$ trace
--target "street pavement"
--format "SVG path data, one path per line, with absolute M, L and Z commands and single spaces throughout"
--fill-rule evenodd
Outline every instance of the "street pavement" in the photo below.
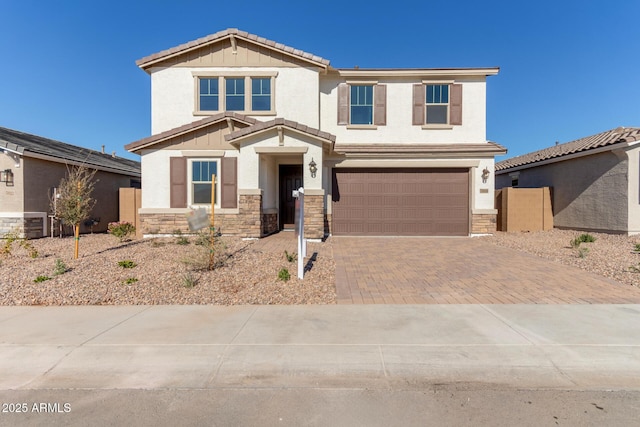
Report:
M 86 425 L 89 420 L 102 425 L 565 425 L 633 425 L 640 412 L 640 305 L 334 305 L 330 306 L 132 306 L 0 307 L 0 425 Z

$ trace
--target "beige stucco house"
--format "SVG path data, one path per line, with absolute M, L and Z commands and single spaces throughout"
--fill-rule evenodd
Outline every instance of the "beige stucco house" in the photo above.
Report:
M 92 212 L 92 223 L 81 224 L 81 232 L 96 231 L 106 231 L 108 223 L 119 219 L 118 198 L 118 188 L 140 186 L 140 163 L 135 161 L 68 144 L 58 141 L 6 128 L 0 127 L 0 236 L 17 229 L 24 237 L 35 238 L 49 235 L 51 231 L 50 203 L 54 190 L 67 174 L 69 167 L 83 165 L 96 171 L 93 197 L 97 202 Z
M 640 234 L 640 128 L 620 128 L 615 129 L 502 161 L 496 163 L 496 188 L 511 187 L 552 187 L 552 204 L 555 227 L 562 228 L 629 234 Z
M 143 192 L 139 215 L 145 235 L 188 229 L 185 215 L 191 208 L 208 207 L 211 202 L 211 175 L 215 173 L 215 222 L 221 233 L 257 238 L 291 226 L 294 221 L 293 189 L 305 187 L 305 233 L 308 238 L 321 238 L 327 235 L 468 235 L 489 233 L 495 230 L 494 187 L 494 155 L 506 153 L 503 147 L 486 139 L 486 77 L 498 74 L 499 68 L 413 68 L 407 69 L 333 68 L 327 59 L 236 29 L 229 29 L 140 59 L 136 64 L 151 76 L 152 136 L 128 144 L 125 149 L 141 155 Z

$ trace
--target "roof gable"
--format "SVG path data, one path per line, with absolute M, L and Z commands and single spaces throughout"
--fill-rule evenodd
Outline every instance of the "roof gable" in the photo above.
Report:
M 202 38 L 153 54 L 138 60 L 136 63 L 139 67 L 148 72 L 152 66 L 312 66 L 327 69 L 329 65 L 329 61 L 318 56 L 234 28 L 230 28 Z
M 139 140 L 126 145 L 125 149 L 132 152 L 136 152 L 142 149 L 152 147 L 156 147 L 160 144 L 186 136 L 193 135 L 201 131 L 211 127 L 221 122 L 225 122 L 229 123 L 229 127 L 233 129 L 233 123 L 238 123 L 245 126 L 249 126 L 257 123 L 257 119 L 235 112 L 222 112 L 206 118 L 175 128 Z
M 313 138 L 321 140 L 326 143 L 335 144 L 336 136 L 318 129 L 309 127 L 294 121 L 281 118 L 277 118 L 266 122 L 259 122 L 253 125 L 233 132 L 225 136 L 226 140 L 232 143 L 236 143 L 249 136 L 267 131 L 272 129 L 285 128 L 290 130 L 296 132 L 310 136 Z
M 499 171 L 540 162 L 547 160 L 556 159 L 560 160 L 563 157 L 620 143 L 640 141 L 640 128 L 628 128 L 620 127 L 608 131 L 551 147 L 501 161 L 496 163 L 495 170 Z
M 77 146 L 11 129 L 0 127 L 0 151 L 5 150 L 29 157 L 36 157 L 61 163 L 75 163 L 98 169 L 107 170 L 133 176 L 140 176 L 140 162 L 123 158 L 82 147 Z

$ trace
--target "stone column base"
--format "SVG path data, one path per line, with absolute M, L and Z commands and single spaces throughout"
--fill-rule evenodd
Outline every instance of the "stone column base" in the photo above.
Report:
M 471 223 L 471 234 L 492 234 L 496 232 L 496 228 L 497 222 L 496 220 L 497 214 L 472 214 Z

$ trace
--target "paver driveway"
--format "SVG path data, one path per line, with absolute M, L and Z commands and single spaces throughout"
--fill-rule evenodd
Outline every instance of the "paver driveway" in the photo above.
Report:
M 479 239 L 467 238 L 435 238 L 331 237 L 336 266 L 337 303 L 378 303 L 395 304 L 418 303 L 453 304 L 531 304 L 640 303 L 640 290 L 585 271 L 510 249 L 496 246 Z

